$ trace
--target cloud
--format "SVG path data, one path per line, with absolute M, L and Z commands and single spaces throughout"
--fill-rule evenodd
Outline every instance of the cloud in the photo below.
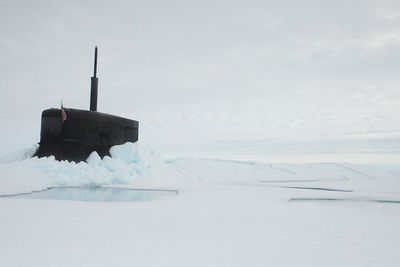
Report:
M 398 72 L 400 59 L 399 26 L 400 2 L 396 1 L 255 1 L 113 1 L 41 1 L 37 3 L 10 1 L 3 1 L 0 11 L 0 111 L 3 120 L 24 121 L 28 115 L 34 121 L 43 109 L 58 105 L 60 97 L 67 106 L 84 108 L 88 106 L 93 47 L 99 45 L 99 73 L 100 79 L 99 110 L 144 120 L 149 136 L 158 128 L 158 135 L 167 135 L 176 131 L 189 132 L 193 135 L 206 131 L 212 132 L 211 138 L 222 139 L 229 134 L 243 136 L 243 124 L 249 122 L 245 136 L 293 134 L 322 130 L 331 120 L 336 127 L 348 131 L 379 127 L 391 130 L 400 125 L 393 114 L 399 114 L 398 91 L 400 84 Z M 173 127 L 169 127 L 169 118 L 173 118 Z

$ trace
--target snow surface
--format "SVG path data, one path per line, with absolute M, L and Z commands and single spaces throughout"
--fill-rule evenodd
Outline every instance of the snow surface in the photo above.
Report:
M 393 164 L 389 170 L 363 164 L 333 163 L 293 164 L 288 163 L 270 164 L 260 162 L 199 158 L 164 159 L 155 152 L 136 144 L 128 144 L 111 148 L 111 156 L 101 159 L 95 152 L 88 158 L 87 163 L 58 162 L 51 158 L 30 158 L 34 149 L 26 149 L 0 158 L 0 195 L 31 192 L 57 186 L 84 186 L 91 185 L 127 188 L 178 189 L 179 195 L 165 196 L 151 201 L 131 202 L 85 202 L 54 200 L 0 198 L 0 266 L 400 266 L 400 256 L 398 249 L 400 242 L 400 167 Z

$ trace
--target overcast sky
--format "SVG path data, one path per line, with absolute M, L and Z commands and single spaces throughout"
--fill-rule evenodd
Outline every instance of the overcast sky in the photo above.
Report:
M 400 1 L 281 1 L 218 1 L 214 0 L 192 1 L 185 0 L 153 1 L 18 1 L 0 0 L 0 117 L 3 125 L 29 125 L 38 140 L 41 110 L 58 106 L 61 98 L 67 107 L 88 109 L 94 45 L 99 45 L 99 111 L 125 116 L 141 121 L 141 137 L 150 141 L 177 142 L 184 140 L 188 142 L 274 138 L 292 138 L 300 136 L 379 132 L 395 133 L 400 131 Z

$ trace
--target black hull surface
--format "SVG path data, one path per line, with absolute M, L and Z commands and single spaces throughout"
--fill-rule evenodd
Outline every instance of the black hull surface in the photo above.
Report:
M 58 160 L 65 160 L 78 162 L 86 160 L 90 153 L 95 151 L 102 157 L 109 155 L 109 150 L 112 146 L 123 144 L 127 142 L 136 142 L 138 139 L 138 127 L 139 123 L 137 121 L 94 111 L 90 111 L 74 109 L 64 109 L 67 117 L 65 121 L 62 122 L 61 109 L 47 109 L 42 112 L 42 119 L 40 140 L 39 147 L 34 156 L 43 157 L 53 155 Z

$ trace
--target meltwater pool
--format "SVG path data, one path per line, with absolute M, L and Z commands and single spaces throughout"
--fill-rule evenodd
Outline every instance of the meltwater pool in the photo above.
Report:
M 30 193 L 17 194 L 11 195 L 2 195 L 1 197 L 25 199 L 41 199 L 62 200 L 94 202 L 119 202 L 142 201 L 147 201 L 156 199 L 161 197 L 173 195 L 177 195 L 179 191 L 175 190 L 140 189 L 134 189 L 110 187 L 88 186 L 90 187 L 56 187 Z

